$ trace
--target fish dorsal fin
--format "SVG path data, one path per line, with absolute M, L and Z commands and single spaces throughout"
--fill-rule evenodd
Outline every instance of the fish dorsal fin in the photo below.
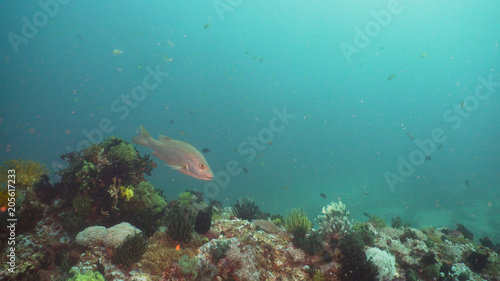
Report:
M 159 141 L 162 142 L 163 142 L 171 140 L 172 139 L 168 137 L 163 135 L 159 135 Z

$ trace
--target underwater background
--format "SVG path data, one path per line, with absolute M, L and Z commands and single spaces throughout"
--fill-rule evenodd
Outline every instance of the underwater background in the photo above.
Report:
M 493 1 L 283 1 L 59 1 L 47 18 L 37 17 L 39 26 L 24 27 L 42 8 L 40 1 L 0 1 L 1 56 L 0 159 L 32 159 L 44 163 L 54 172 L 67 165 L 58 157 L 113 135 L 131 142 L 142 124 L 155 139 L 160 134 L 190 143 L 200 150 L 208 148 L 210 152 L 204 154 L 215 175 L 212 185 L 171 170 L 160 159 L 152 158 L 159 166 L 147 179 L 170 200 L 187 189 L 204 191 L 227 206 L 243 195 L 253 198 L 262 211 L 285 214 L 288 209 L 302 207 L 312 220 L 331 201 L 343 200 L 355 221 L 369 220 L 362 213 L 374 213 L 386 220 L 398 216 L 416 227 L 465 225 L 480 237 L 488 235 L 493 242 L 500 240 L 500 188 L 500 126 L 499 17 L 500 3 Z M 447 138 L 434 145 L 422 160 L 418 141 L 432 140 L 436 129 Z M 161 73 L 153 90 L 135 91 L 151 73 Z M 223 177 L 229 161 L 237 161 L 243 170 L 238 175 Z M 398 172 L 398 167 L 409 160 L 410 155 L 415 155 L 413 169 Z M 151 154 L 151 148 L 137 147 L 142 154 Z M 281 118 L 284 111 L 291 115 L 283 124 Z M 273 119 L 281 129 L 271 131 Z M 258 139 L 256 147 L 250 144 L 249 137 Z M 481 86 L 481 96 L 475 91 Z

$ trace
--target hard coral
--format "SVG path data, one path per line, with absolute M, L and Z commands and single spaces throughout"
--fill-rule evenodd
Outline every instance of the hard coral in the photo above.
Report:
M 367 260 L 372 262 L 376 266 L 378 273 L 376 277 L 378 280 L 383 281 L 388 280 L 392 280 L 392 279 L 396 273 L 395 262 L 395 257 L 388 253 L 377 248 L 373 247 L 366 250 L 365 253 L 367 257 Z
M 76 268 L 72 268 L 69 272 L 73 275 L 66 281 L 103 281 L 105 280 L 103 276 L 100 272 L 88 270 L 83 273 L 82 273 Z
M 72 200 L 72 204 L 75 211 L 76 212 L 80 215 L 84 217 L 85 217 L 91 214 L 94 201 L 94 200 L 87 195 L 79 195 Z

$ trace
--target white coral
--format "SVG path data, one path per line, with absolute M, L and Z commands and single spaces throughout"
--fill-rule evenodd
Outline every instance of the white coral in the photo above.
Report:
M 91 226 L 80 232 L 78 234 L 76 237 L 76 243 L 82 246 L 88 246 L 92 244 L 98 245 L 102 243 L 102 240 L 106 232 L 106 228 L 102 226 Z
M 395 257 L 392 255 L 375 247 L 366 250 L 365 253 L 367 257 L 367 260 L 372 262 L 377 268 L 378 274 L 376 278 L 380 281 L 392 280 L 396 273 L 395 262 Z
M 105 237 L 103 239 L 103 244 L 107 247 L 112 248 L 116 248 L 121 245 L 127 236 L 136 234 L 141 233 L 141 230 L 135 227 L 126 221 L 121 223 L 107 229 Z
M 121 223 L 107 229 L 102 226 L 92 226 L 87 228 L 79 233 L 76 238 L 76 241 L 80 246 L 99 245 L 102 243 L 107 247 L 112 248 L 116 248 L 121 245 L 127 236 L 131 234 L 137 234 L 141 232 L 141 230 L 137 228 L 126 222 Z

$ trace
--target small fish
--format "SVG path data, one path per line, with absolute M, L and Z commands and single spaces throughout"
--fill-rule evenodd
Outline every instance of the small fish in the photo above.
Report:
M 369 192 L 363 192 L 364 195 L 368 196 L 369 194 Z
M 170 124 L 173 124 L 174 122 L 174 120 L 170 120 Z
M 244 173 L 248 173 L 250 171 L 246 168 L 242 168 L 242 170 Z
M 204 24 L 204 29 L 207 29 L 210 25 L 211 24 L 206 24 L 205 26 Z
M 272 143 L 271 141 L 267 143 L 268 145 L 272 146 L 273 145 L 273 141 Z
M 438 149 L 441 149 L 443 147 L 444 143 L 441 143 L 438 147 Z
M 414 136 L 407 132 L 408 133 L 406 133 L 408 137 L 412 140 L 414 140 Z
M 465 104 L 463 100 L 460 104 L 461 107 L 464 108 L 465 108 Z
M 188 111 L 192 114 L 195 114 L 196 112 L 192 110 Z
M 324 198 L 325 200 L 327 198 L 326 194 L 322 193 L 320 193 L 320 197 Z
M 209 148 L 206 148 L 202 149 L 202 152 L 207 153 L 211 152 L 210 151 L 210 149 Z
M 425 157 L 425 161 L 430 161 L 431 160 L 431 156 L 429 155 Z
M 421 56 L 421 58 L 424 58 L 428 55 L 426 53 L 422 53 Z
M 144 128 L 145 127 L 140 126 L 140 134 L 132 138 L 132 141 L 136 144 L 146 146 L 153 149 L 152 155 L 164 161 L 171 168 L 177 171 L 198 179 L 210 181 L 213 179 L 213 173 L 211 170 L 209 165 L 203 155 L 195 148 L 191 145 L 187 143 L 160 135 L 158 140 L 153 139 Z
M 258 62 L 260 63 L 263 62 L 264 58 L 263 56 L 262 58 L 260 58 Z
M 465 180 L 465 183 L 468 188 L 469 185 L 469 181 L 467 180 Z
M 185 132 L 181 130 L 178 132 L 183 136 L 185 136 Z
M 112 51 L 112 55 L 115 56 L 120 55 L 124 52 L 123 51 L 119 49 L 115 49 Z
M 288 187 L 286 186 L 282 186 L 282 188 L 286 191 L 288 191 Z
M 388 76 L 388 80 L 392 80 L 396 75 L 394 74 L 392 74 Z
M 366 217 L 371 218 L 370 214 L 366 211 L 363 212 L 363 213 Z
M 79 97 L 78 97 L 73 100 L 73 104 L 75 104 L 79 101 Z

